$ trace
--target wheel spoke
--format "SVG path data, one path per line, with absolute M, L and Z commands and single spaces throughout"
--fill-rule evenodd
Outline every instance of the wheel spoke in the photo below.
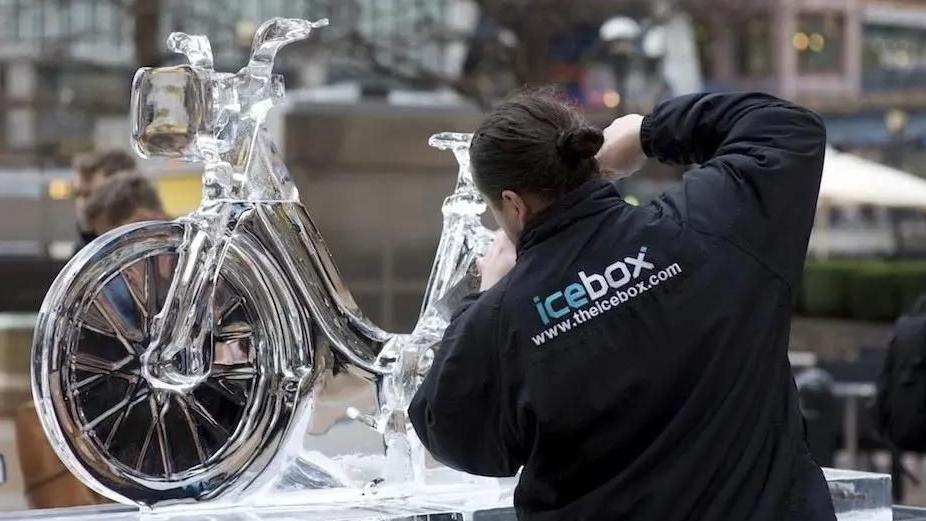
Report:
M 96 294 L 93 301 L 101 312 L 117 333 L 130 340 L 138 342 L 144 338 L 139 325 L 141 321 L 138 311 L 138 306 L 133 297 L 129 288 L 129 283 L 121 271 L 114 274 Z
M 89 386 L 93 386 L 94 384 L 101 383 L 107 375 L 107 373 L 100 372 L 77 382 L 74 387 L 75 393 L 73 394 L 77 394 L 85 388 Z
M 87 433 L 93 430 L 101 423 L 131 403 L 133 397 L 130 393 L 129 395 L 109 409 L 105 411 L 92 420 L 81 427 L 82 433 Z
M 158 414 L 156 427 L 156 431 L 163 467 L 165 472 L 165 476 L 170 476 L 172 473 L 172 460 L 170 456 L 166 430 L 164 423 L 164 418 L 169 408 L 170 400 L 169 398 L 164 401 Z
M 226 302 L 218 314 L 217 323 L 222 324 L 226 318 L 240 307 L 244 300 L 242 297 L 235 295 Z
M 223 381 L 214 381 L 210 379 L 203 382 L 209 387 L 215 390 L 238 406 L 244 406 L 246 402 L 246 397 L 240 395 L 227 387 Z
M 157 417 L 157 410 L 154 395 L 150 394 L 148 397 L 149 408 L 151 419 L 151 423 L 146 433 L 144 441 L 140 450 L 138 459 L 135 466 L 135 471 L 140 471 L 149 450 L 154 433 L 156 429 Z
M 147 335 L 149 317 L 145 292 L 147 291 L 146 278 L 147 266 L 146 262 L 141 261 L 133 264 L 121 272 L 120 275 L 124 281 L 127 290 L 140 314 L 140 328 L 143 335 Z
M 74 369 L 89 372 L 98 375 L 109 375 L 118 376 L 120 373 L 124 376 L 135 376 L 122 372 L 124 368 L 137 358 L 131 355 L 127 356 L 120 360 L 114 362 L 108 361 L 87 353 L 79 352 L 71 356 L 71 361 Z
M 192 416 L 186 401 L 182 399 L 178 399 L 177 402 L 190 430 L 193 440 L 193 444 L 197 454 L 200 464 L 205 463 L 207 456 L 200 437 L 198 427 Z
M 148 257 L 145 261 L 146 265 L 145 276 L 145 292 L 146 314 L 149 318 L 153 318 L 158 312 L 156 298 L 157 290 L 154 286 L 157 279 L 156 272 L 155 257 Z
M 118 339 L 110 324 L 99 311 L 95 303 L 93 303 L 86 308 L 80 318 L 81 322 L 81 326 L 103 336 Z
M 134 382 L 130 387 L 127 393 L 128 396 L 132 397 L 115 421 L 108 434 L 104 442 L 104 447 L 108 450 L 115 436 L 125 419 L 135 406 L 146 398 L 147 394 L 147 390 L 143 389 L 136 394 L 136 391 L 138 387 L 138 382 Z
M 89 391 L 98 385 L 106 381 L 109 377 L 113 377 L 128 381 L 131 385 L 138 381 L 139 376 L 134 374 L 128 374 L 121 372 L 105 373 L 107 372 L 101 372 L 76 382 L 71 392 L 73 396 L 77 397 L 82 393 Z M 97 370 L 82 366 L 75 366 L 73 369 L 90 372 Z
M 81 323 L 81 327 L 88 330 L 105 337 L 111 338 L 120 342 L 120 344 L 122 343 L 118 336 L 114 332 L 98 328 L 94 325 L 87 322 Z
M 218 422 L 207 409 L 200 404 L 194 397 L 190 396 L 183 399 L 186 401 L 192 412 L 196 414 L 206 421 L 213 428 L 220 431 L 224 436 L 228 437 L 230 434 L 225 427 Z
M 112 305 L 107 298 L 101 299 L 109 305 L 107 306 L 100 304 L 99 296 L 93 301 L 93 305 L 111 328 L 116 337 L 128 353 L 135 355 L 139 354 L 128 340 L 125 332 L 116 324 L 122 320 L 117 321 L 112 315 Z M 139 334 L 136 342 L 141 340 Z M 104 293 L 100 291 L 100 296 Z

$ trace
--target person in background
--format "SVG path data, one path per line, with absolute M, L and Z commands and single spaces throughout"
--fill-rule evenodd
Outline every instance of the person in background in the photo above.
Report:
M 44 432 L 33 401 L 31 400 L 21 404 L 16 411 L 14 423 L 16 446 L 20 464 L 28 507 L 34 509 L 60 508 L 107 503 L 108 500 L 91 490 L 74 476 L 61 461 L 50 444 Z
M 886 352 L 882 367 L 876 382 L 877 391 L 874 411 L 876 426 L 884 442 L 892 453 L 891 471 L 893 497 L 899 504 L 903 499 L 905 475 L 903 464 L 903 453 L 926 454 L 926 410 L 922 405 L 926 399 L 926 374 L 923 370 L 926 357 L 926 294 L 917 299 L 909 310 L 897 319 Z
M 73 168 L 75 172 L 74 187 L 74 198 L 78 232 L 80 237 L 78 250 L 97 237 L 90 229 L 85 213 L 87 202 L 105 180 L 121 172 L 130 172 L 135 170 L 136 164 L 132 156 L 122 150 L 114 149 L 105 151 L 82 154 L 76 157 L 73 163 Z
M 117 173 L 112 169 L 130 166 L 125 157 L 119 158 L 118 154 L 105 161 L 86 177 L 84 187 L 89 193 L 83 193 L 78 212 L 82 219 L 85 232 L 97 236 L 122 225 L 140 221 L 169 219 L 162 207 L 161 201 L 150 180 L 139 174 L 131 172 Z M 18 408 L 15 422 L 16 436 L 28 501 L 31 508 L 54 508 L 105 503 L 107 500 L 89 489 L 74 477 L 59 460 L 44 434 L 33 402 L 31 400 Z M 134 304 L 122 278 L 116 278 L 104 288 L 110 300 L 128 316 L 134 312 Z
M 89 231 L 97 236 L 124 225 L 136 222 L 169 219 L 163 210 L 159 195 L 150 180 L 138 173 L 122 173 L 109 178 L 101 183 L 86 204 L 85 214 Z M 111 302 L 127 316 L 134 316 L 134 303 L 127 287 L 118 278 L 105 287 L 103 291 L 107 293 Z
M 159 195 L 150 180 L 139 174 L 130 172 L 118 174 L 104 180 L 86 202 L 84 214 L 86 229 L 96 237 L 117 227 L 130 223 L 151 220 L 167 220 Z

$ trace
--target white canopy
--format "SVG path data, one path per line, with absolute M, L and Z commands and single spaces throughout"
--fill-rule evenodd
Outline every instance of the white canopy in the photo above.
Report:
M 826 257 L 835 251 L 854 254 L 881 254 L 895 252 L 898 247 L 896 230 L 884 223 L 846 226 L 831 230 L 831 214 L 829 209 L 835 206 L 870 205 L 885 208 L 904 208 L 926 210 L 926 179 L 857 156 L 828 149 L 822 178 L 818 211 L 810 243 L 810 251 L 816 255 Z
M 849 154 L 827 149 L 820 193 L 820 203 L 832 205 L 851 204 L 867 204 L 876 206 L 926 209 L 926 179 Z

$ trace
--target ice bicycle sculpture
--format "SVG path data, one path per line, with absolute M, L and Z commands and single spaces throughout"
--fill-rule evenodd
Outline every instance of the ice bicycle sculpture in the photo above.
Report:
M 492 235 L 480 224 L 485 205 L 474 187 L 468 165 L 469 134 L 438 134 L 430 144 L 454 152 L 461 166 L 456 190 L 443 202 L 443 230 L 417 326 L 411 334 L 389 334 L 365 319 L 341 279 L 262 123 L 269 110 L 284 98 L 283 80 L 271 72 L 277 51 L 328 22 L 276 18 L 257 29 L 249 63 L 236 74 L 215 72 L 208 38 L 175 33 L 167 40 L 171 50 L 184 54 L 191 64 L 138 70 L 132 88 L 132 144 L 141 157 L 161 156 L 204 163 L 202 207 L 177 221 L 132 224 L 103 235 L 76 255 L 53 283 L 42 306 L 35 333 L 32 370 L 35 401 L 46 432 L 62 460 L 86 485 L 116 501 L 148 507 L 202 501 L 229 501 L 285 489 L 369 490 L 381 483 L 420 483 L 440 466 L 427 465 L 405 411 L 439 341 L 455 301 L 475 286 L 474 260 L 488 246 Z

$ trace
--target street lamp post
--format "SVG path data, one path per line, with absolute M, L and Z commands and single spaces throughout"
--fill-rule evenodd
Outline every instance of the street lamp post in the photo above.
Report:
M 889 134 L 889 144 L 885 149 L 884 162 L 894 167 L 902 169 L 905 163 L 906 131 L 909 121 L 909 117 L 907 113 L 900 109 L 892 109 L 885 114 L 884 122 Z
M 636 99 L 631 87 L 632 83 L 630 77 L 632 70 L 637 69 L 637 42 L 642 32 L 642 28 L 634 19 L 624 16 L 608 19 L 601 27 L 599 31 L 599 37 L 605 44 L 612 61 L 613 72 L 618 90 L 619 100 L 635 103 Z
M 656 63 L 665 55 L 665 31 L 661 26 L 645 27 L 633 19 L 625 16 L 619 16 L 607 20 L 599 29 L 599 37 L 606 44 L 613 61 L 614 72 L 619 89 L 620 99 L 626 100 L 623 112 L 644 112 L 649 110 L 656 100 L 659 90 L 652 85 L 654 80 L 648 72 L 649 65 Z
M 908 113 L 900 109 L 891 109 L 885 116 L 885 125 L 889 133 L 889 143 L 885 150 L 884 163 L 899 169 L 903 169 L 905 163 L 906 131 L 909 121 Z M 900 217 L 896 210 L 889 210 L 888 214 L 895 243 L 894 255 L 902 255 L 904 248 L 904 240 L 901 228 Z

